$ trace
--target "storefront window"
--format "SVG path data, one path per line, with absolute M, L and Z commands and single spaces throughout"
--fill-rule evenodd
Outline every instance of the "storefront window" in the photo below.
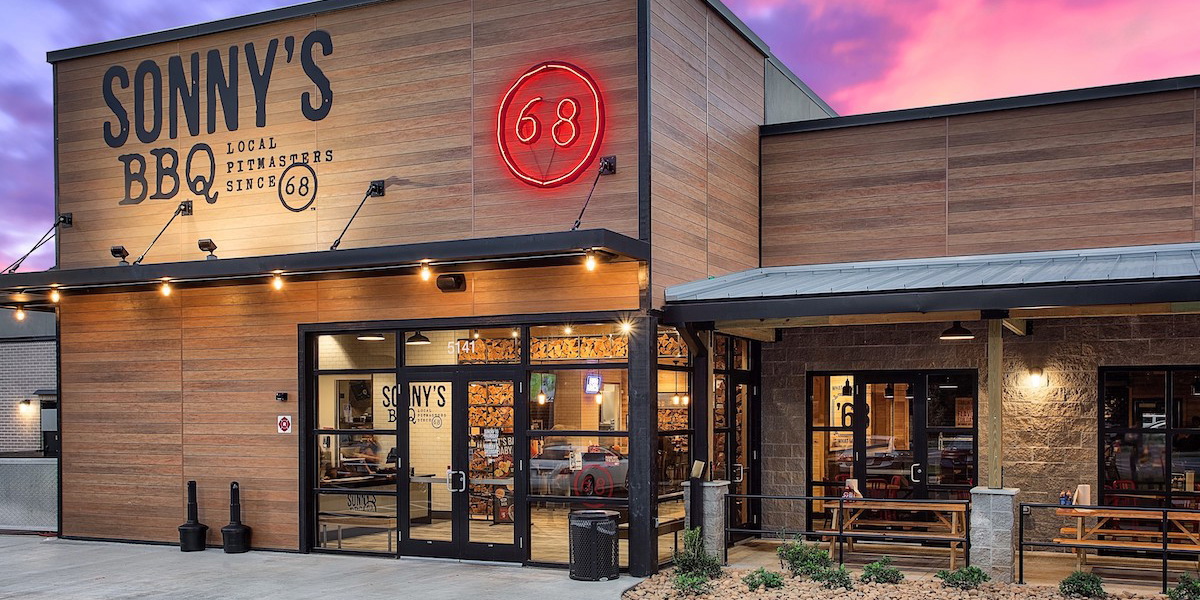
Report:
M 726 370 L 729 366 L 728 356 L 729 338 L 726 336 L 717 334 L 713 336 L 712 347 L 711 351 L 712 357 L 712 368 L 718 370 Z
M 395 492 L 397 466 L 396 435 L 368 434 L 322 434 L 317 436 L 318 446 L 318 488 L 344 488 L 382 490 L 391 493 Z
M 567 564 L 570 553 L 567 545 L 569 540 L 569 516 L 572 511 L 579 510 L 599 509 L 617 511 L 619 524 L 618 541 L 619 567 L 628 568 L 628 507 L 623 504 L 616 504 L 549 502 L 530 502 L 530 560 L 535 563 L 556 564 Z
M 750 344 L 749 340 L 735 337 L 732 341 L 732 355 L 733 369 L 746 371 L 751 369 L 751 359 Z
M 946 374 L 928 376 L 928 384 L 927 427 L 968 428 L 974 427 L 974 413 L 976 392 L 974 377 L 966 374 Z
M 490 364 L 519 364 L 521 350 L 520 329 L 516 327 L 409 331 L 403 333 L 405 344 L 405 366 L 434 366 Z
M 1200 370 L 1180 370 L 1172 373 L 1172 396 L 1175 408 L 1175 420 L 1174 424 L 1176 428 L 1200 429 Z
M 667 370 L 661 368 L 658 372 L 658 393 L 657 397 L 658 425 L 658 431 L 675 431 L 686 430 L 690 428 L 691 396 L 690 383 L 691 373 L 687 371 Z
M 976 462 L 974 436 L 952 433 L 942 433 L 928 432 L 928 480 L 930 485 L 971 485 Z
M 1166 399 L 1167 380 L 1165 371 L 1109 371 L 1103 374 L 1103 406 L 1105 426 L 1110 428 L 1131 429 L 1163 429 L 1167 428 Z
M 659 562 L 664 563 L 672 559 L 677 552 L 682 550 L 685 518 L 685 501 L 681 494 L 673 497 L 660 499 L 658 505 L 657 521 L 659 534 L 658 546 Z
M 628 418 L 628 374 L 626 369 L 560 369 L 554 370 L 535 371 L 530 375 L 529 414 L 529 425 L 532 430 L 600 431 L 626 431 Z
M 317 499 L 317 545 L 322 548 L 369 552 L 394 552 L 397 527 L 397 513 L 396 496 L 363 492 L 344 494 L 318 494 Z
M 394 430 L 402 409 L 403 399 L 399 398 L 394 373 L 321 375 L 317 379 L 318 414 L 317 418 L 318 428 L 346 430 L 367 429 L 379 429 Z
M 553 326 L 539 326 L 531 328 L 530 353 L 531 362 L 535 364 L 574 363 L 588 363 L 626 360 L 628 355 L 628 331 L 624 330 L 620 324 L 589 324 L 579 325 L 565 324 Z
M 624 498 L 628 496 L 628 474 L 627 437 L 569 436 L 547 435 L 531 437 L 529 441 L 530 450 L 529 493 L 533 495 L 556 496 L 579 496 L 607 498 Z
M 690 466 L 689 435 L 660 435 L 656 460 L 659 474 L 659 495 L 680 492 L 682 483 L 688 479 Z
M 687 347 L 678 331 L 672 327 L 660 327 L 657 339 L 657 351 L 659 365 L 686 366 L 690 364 L 690 357 Z
M 393 369 L 396 364 L 396 346 L 394 333 L 363 332 L 350 334 L 322 335 L 317 337 L 317 368 L 321 370 L 344 370 Z

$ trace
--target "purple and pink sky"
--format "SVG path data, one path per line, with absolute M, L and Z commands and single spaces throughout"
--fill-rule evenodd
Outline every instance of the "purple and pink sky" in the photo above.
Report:
M 776 55 L 841 114 L 863 113 L 1153 79 L 1200 73 L 1200 1 L 1182 0 L 725 0 L 727 5 L 769 44 Z M 295 4 L 293 0 L 41 0 L 12 3 L 0 24 L 0 162 L 0 269 L 28 250 L 53 220 L 52 79 L 45 52 Z M 22 270 L 40 270 L 53 266 L 53 243 L 46 245 L 24 263 Z

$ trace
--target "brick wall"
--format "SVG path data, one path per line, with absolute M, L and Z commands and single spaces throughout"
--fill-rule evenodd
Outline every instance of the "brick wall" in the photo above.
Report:
M 51 389 L 56 387 L 55 341 L 37 341 L 5 342 L 0 340 L 0 452 L 41 450 L 40 416 L 38 400 L 32 393 L 39 389 Z M 33 401 L 32 410 L 22 413 L 19 403 L 26 398 Z
M 1059 490 L 1090 482 L 1097 489 L 1097 374 L 1100 366 L 1184 365 L 1200 364 L 1200 315 L 1176 315 L 1037 320 L 1031 336 L 1021 337 L 1005 332 L 1004 431 L 1004 485 L 1021 489 L 1020 502 L 1055 502 Z M 763 433 L 763 494 L 802 495 L 806 492 L 806 375 L 808 371 L 976 369 L 979 375 L 979 478 L 986 481 L 986 324 L 963 323 L 979 337 L 970 342 L 943 342 L 937 339 L 947 323 L 786 329 L 782 342 L 763 345 Z M 764 522 L 768 526 L 802 526 L 803 520 L 794 506 L 764 504 Z M 1031 388 L 1027 382 L 1028 368 L 1042 367 L 1049 381 L 1044 388 Z

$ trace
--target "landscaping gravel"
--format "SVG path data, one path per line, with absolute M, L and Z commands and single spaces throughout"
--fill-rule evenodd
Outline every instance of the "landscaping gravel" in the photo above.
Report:
M 858 583 L 855 575 L 856 590 L 828 590 L 816 582 L 786 577 L 783 589 L 749 591 L 741 579 L 749 570 L 726 570 L 725 575 L 712 581 L 712 590 L 706 595 L 685 597 L 697 600 L 804 600 L 833 598 L 847 600 L 914 600 L 918 599 L 973 600 L 1062 600 L 1066 599 L 1055 587 L 993 583 L 983 584 L 978 590 L 966 591 L 947 588 L 938 581 L 905 581 L 896 585 Z M 623 600 L 661 600 L 682 598 L 672 587 L 673 571 L 667 571 L 646 579 L 623 594 Z M 1164 599 L 1165 595 L 1128 592 L 1112 592 L 1107 598 L 1134 600 Z

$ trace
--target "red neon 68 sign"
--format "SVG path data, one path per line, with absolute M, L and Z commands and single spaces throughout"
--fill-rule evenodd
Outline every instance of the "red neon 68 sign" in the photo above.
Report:
M 525 183 L 538 187 L 547 188 L 569 183 L 578 177 L 595 158 L 602 140 L 604 127 L 604 108 L 601 94 L 594 80 L 583 70 L 569 63 L 553 61 L 536 65 L 517 78 L 502 98 L 497 116 L 496 135 L 500 156 L 512 174 Z

